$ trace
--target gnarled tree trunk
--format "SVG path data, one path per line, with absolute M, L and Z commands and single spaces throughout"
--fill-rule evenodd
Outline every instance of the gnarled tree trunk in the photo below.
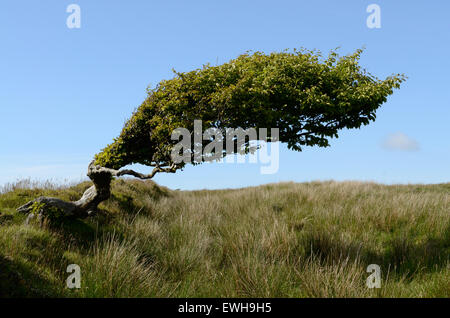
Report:
M 92 162 L 89 166 L 87 175 L 92 181 L 94 185 L 87 189 L 78 201 L 68 202 L 57 198 L 49 197 L 40 197 L 18 208 L 17 211 L 21 213 L 30 213 L 27 219 L 27 224 L 32 218 L 37 217 L 40 221 L 45 215 L 46 209 L 51 208 L 55 208 L 62 213 L 64 217 L 71 218 L 84 218 L 90 215 L 96 211 L 99 204 L 109 198 L 111 193 L 111 182 L 113 178 L 113 170 L 102 168 L 104 167 L 97 166 Z M 36 203 L 43 204 L 43 208 L 38 211 L 33 211 Z
M 77 201 L 70 202 L 51 197 L 40 197 L 25 204 L 16 210 L 21 213 L 29 213 L 26 222 L 27 224 L 32 219 L 36 217 L 41 221 L 46 216 L 46 212 L 51 208 L 56 208 L 66 218 L 84 218 L 95 213 L 99 204 L 109 198 L 111 194 L 111 183 L 114 177 L 119 177 L 125 175 L 131 175 L 141 179 L 151 179 L 159 172 L 168 172 L 173 173 L 179 168 L 173 164 L 167 168 L 156 166 L 150 174 L 146 175 L 128 169 L 124 170 L 116 170 L 95 165 L 94 161 L 89 164 L 87 175 L 94 184 L 84 192 L 81 198 Z M 36 203 L 43 207 L 39 211 L 35 211 Z

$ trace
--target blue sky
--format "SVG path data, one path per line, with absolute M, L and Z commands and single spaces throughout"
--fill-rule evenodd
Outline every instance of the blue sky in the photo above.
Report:
M 380 79 L 393 73 L 405 73 L 410 79 L 378 110 L 376 122 L 357 130 L 342 131 L 339 138 L 332 140 L 330 148 L 305 148 L 303 152 L 292 152 L 281 146 L 279 171 L 275 174 L 262 175 L 257 164 L 206 164 L 188 168 L 175 174 L 158 174 L 154 181 L 172 188 L 189 189 L 238 187 L 283 181 L 340 180 L 356 180 L 389 183 L 437 183 L 450 181 L 450 79 L 450 2 L 445 0 L 423 1 L 349 1 L 252 0 L 195 1 L 118 1 L 58 0 L 34 1 L 3 1 L 0 10 L 0 184 L 23 178 L 77 181 L 83 179 L 92 156 L 119 134 L 124 122 L 146 96 L 146 87 L 172 77 L 172 67 L 178 71 L 190 71 L 205 63 L 220 64 L 248 50 L 269 52 L 298 47 L 321 50 L 324 54 L 339 46 L 343 55 L 365 46 L 361 64 Z M 369 29 L 366 24 L 368 4 L 377 3 L 381 9 L 381 29 Z M 66 7 L 73 3 L 81 7 L 81 29 L 68 29 Z

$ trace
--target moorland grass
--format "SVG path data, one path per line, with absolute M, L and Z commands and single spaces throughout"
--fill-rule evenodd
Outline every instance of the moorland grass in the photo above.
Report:
M 76 201 L 89 185 L 88 181 L 65 188 L 45 184 L 41 187 L 24 182 L 10 185 L 0 193 L 0 296 L 5 297 L 450 297 L 450 184 L 426 185 L 383 185 L 372 183 L 340 182 L 282 183 L 233 190 L 197 191 L 173 191 L 149 181 L 117 180 L 113 183 L 112 198 L 101 205 L 100 213 L 85 220 L 68 220 L 57 226 L 24 224 L 25 216 L 14 212 L 18 206 L 43 194 Z M 81 267 L 81 289 L 66 289 L 66 267 L 73 262 Z M 382 272 L 381 289 L 369 289 L 366 285 L 368 264 L 379 264 Z

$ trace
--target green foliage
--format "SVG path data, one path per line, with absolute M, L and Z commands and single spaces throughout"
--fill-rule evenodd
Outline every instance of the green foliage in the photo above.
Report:
M 45 203 L 38 202 L 34 202 L 32 206 L 31 205 L 31 209 L 30 213 L 35 214 L 33 215 L 38 215 L 42 213 L 45 207 Z
M 41 202 L 34 202 L 31 208 L 31 209 L 30 213 L 35 215 L 38 216 L 38 215 L 44 218 L 52 225 L 58 225 L 60 224 L 64 221 L 65 217 L 64 211 L 54 206 L 46 205 L 45 203 Z
M 223 131 L 227 128 L 280 128 L 280 141 L 287 143 L 290 149 L 301 151 L 302 146 L 329 146 L 329 138 L 338 137 L 338 130 L 345 128 L 358 128 L 376 119 L 375 112 L 387 99 L 406 77 L 400 74 L 380 80 L 368 73 L 358 64 L 362 50 L 358 50 L 352 55 L 340 56 L 333 50 L 325 60 L 319 52 L 303 50 L 286 51 L 278 53 L 264 54 L 260 52 L 246 53 L 227 63 L 217 66 L 205 65 L 200 69 L 184 73 L 176 73 L 174 79 L 161 81 L 154 89 L 149 89 L 147 98 L 126 123 L 119 137 L 96 156 L 96 164 L 117 169 L 132 163 L 148 165 L 171 163 L 170 152 L 176 141 L 171 141 L 171 134 L 173 130 L 180 127 L 193 131 L 194 120 L 199 119 L 203 121 L 203 129 L 217 128 Z

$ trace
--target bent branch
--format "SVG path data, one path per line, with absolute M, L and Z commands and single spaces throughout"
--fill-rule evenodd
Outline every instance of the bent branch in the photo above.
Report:
M 55 208 L 62 213 L 65 218 L 84 218 L 96 212 L 99 204 L 109 198 L 111 194 L 111 182 L 114 177 L 118 177 L 126 175 L 130 175 L 142 179 L 151 179 L 159 172 L 163 172 L 174 173 L 180 167 L 174 164 L 167 168 L 156 166 L 150 174 L 143 174 L 129 169 L 117 170 L 104 167 L 97 165 L 92 161 L 89 166 L 87 175 L 94 184 L 84 192 L 82 196 L 78 201 L 69 202 L 57 198 L 47 197 L 40 197 L 25 204 L 16 210 L 20 213 L 29 213 L 27 223 L 36 216 L 41 221 L 45 216 L 47 208 Z M 37 206 L 43 206 L 39 211 L 34 211 Z

